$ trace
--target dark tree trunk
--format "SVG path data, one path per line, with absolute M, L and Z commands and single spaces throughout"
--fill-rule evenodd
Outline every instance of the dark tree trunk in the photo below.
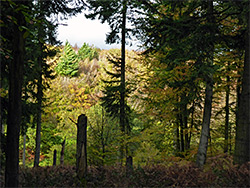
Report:
M 36 130 L 36 145 L 34 163 L 34 167 L 35 167 L 39 166 L 40 154 L 41 136 L 41 117 L 42 109 L 41 111 L 42 105 L 42 100 L 43 96 L 42 87 L 42 72 L 43 54 L 43 43 L 39 41 L 42 39 L 42 26 L 40 26 L 38 32 L 38 37 L 40 50 L 38 60 L 37 58 L 38 68 L 38 74 L 37 93 L 37 112 L 36 116 L 37 120 L 36 125 L 37 125 Z M 42 1 L 39 2 L 39 8 L 41 13 L 42 11 Z M 40 13 L 40 19 L 43 19 L 44 16 Z
M 179 154 L 180 150 L 180 144 L 179 131 L 179 126 L 177 123 L 176 132 L 176 154 Z
M 25 167 L 26 155 L 25 156 L 26 148 L 26 133 L 23 137 L 23 157 L 22 155 L 23 159 L 22 158 L 23 161 L 23 167 Z
M 5 187 L 18 187 L 19 181 L 19 140 L 21 120 L 21 102 L 22 84 L 23 78 L 24 56 L 24 44 L 23 31 L 19 31 L 19 26 L 23 26 L 25 22 L 24 17 L 20 10 L 14 13 L 14 18 L 16 18 L 17 24 L 14 24 L 13 41 L 13 62 L 10 63 L 9 68 L 9 101 L 7 123 L 7 137 L 6 158 L 5 181 Z M 18 7 L 26 3 L 25 1 L 15 1 Z
M 60 165 L 63 165 L 64 163 L 64 154 L 65 148 L 66 138 L 65 138 L 61 145 L 62 145 L 61 153 L 60 160 Z
M 224 144 L 224 153 L 228 153 L 228 149 L 229 143 L 228 139 L 229 135 L 229 105 L 230 89 L 230 78 L 228 75 L 226 78 L 227 83 L 226 90 L 226 97 L 225 112 L 225 124 L 224 139 L 225 139 Z M 229 65 L 230 67 L 230 63 L 228 63 L 228 71 L 230 70 Z
M 87 175 L 87 117 L 83 114 L 78 117 L 77 126 L 77 145 L 76 164 L 76 169 L 77 175 L 79 179 L 85 178 Z
M 53 166 L 56 166 L 57 156 L 57 150 L 55 148 L 53 155 Z
M 195 101 L 193 100 L 192 108 L 191 113 L 191 118 L 190 129 L 192 129 L 194 126 L 194 119 L 195 105 Z M 188 135 L 188 148 L 190 149 L 191 144 L 192 132 L 191 130 L 190 132 Z
M 208 142 L 208 141 L 210 133 L 210 123 L 212 106 L 213 86 L 213 77 L 212 73 L 207 73 L 206 81 L 205 100 L 203 115 L 202 129 L 200 139 L 196 163 L 199 167 L 203 167 L 206 161 Z M 210 24 L 214 24 L 213 13 L 213 1 L 207 0 L 208 19 L 208 23 Z M 212 67 L 213 65 L 213 59 L 214 47 L 213 42 L 211 42 L 208 51 L 209 49 L 209 56 L 207 57 L 208 65 L 208 66 Z M 209 35 L 214 36 L 214 31 L 210 29 L 209 34 Z
M 237 128 L 238 125 L 239 113 L 240 100 L 241 88 L 240 84 L 241 82 L 241 78 L 238 78 L 237 81 L 236 96 L 236 109 L 235 114 L 236 118 L 235 122 Z M 239 71 L 238 74 L 240 75 Z
M 39 75 L 38 83 L 38 87 L 37 100 L 38 100 L 37 105 L 37 112 L 36 135 L 36 145 L 35 154 L 34 163 L 34 167 L 38 167 L 39 166 L 40 154 L 41 137 L 41 113 L 42 97 L 42 79 L 41 75 Z M 39 72 L 41 69 L 41 62 L 37 62 L 39 63 Z M 40 74 L 42 73 L 38 73 Z
M 184 142 L 184 138 L 183 125 L 184 127 L 182 119 L 182 115 L 179 115 L 180 127 L 180 151 L 183 152 L 184 152 L 184 144 L 185 146 Z
M 105 155 L 105 151 L 106 153 L 105 147 L 106 143 L 105 145 L 104 130 L 104 110 L 102 107 L 101 125 L 101 138 L 102 152 L 102 164 L 104 167 Z
M 122 134 L 123 134 L 124 136 L 126 127 L 125 114 L 125 53 L 126 35 L 126 15 L 127 9 L 126 0 L 123 1 L 122 16 L 122 26 L 121 37 L 122 35 L 121 44 L 121 82 L 120 101 L 120 126 Z M 123 143 L 121 143 L 120 154 L 121 162 L 121 166 L 124 155 L 124 148 Z
M 183 118 L 184 130 L 185 144 L 184 143 L 185 150 L 186 152 L 189 148 L 189 144 L 188 129 L 188 118 L 187 105 L 184 105 L 183 114 Z
M 249 10 L 246 16 L 247 24 L 246 40 L 245 49 L 244 70 L 242 84 L 242 93 L 241 93 L 239 110 L 238 119 L 239 117 L 238 122 L 236 129 L 236 140 L 235 147 L 234 162 L 238 164 L 242 164 L 246 162 L 250 161 L 250 129 L 250 76 L 250 59 L 249 54 L 250 46 L 249 48 L 250 42 L 250 13 Z M 248 2 L 248 11 L 250 8 L 250 2 Z
M 133 170 L 133 160 L 132 156 L 128 156 L 126 159 L 126 175 L 129 176 Z
M 236 103 L 235 118 L 236 116 L 235 120 L 235 124 L 236 128 L 238 127 L 239 113 L 240 100 L 241 92 L 241 84 L 242 80 L 240 76 L 237 80 L 236 95 Z M 240 71 L 238 71 L 237 74 L 240 75 L 241 75 Z M 240 67 L 240 65 L 238 65 L 237 68 L 238 70 Z

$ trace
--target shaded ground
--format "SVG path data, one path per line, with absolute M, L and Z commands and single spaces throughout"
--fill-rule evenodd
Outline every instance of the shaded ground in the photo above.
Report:
M 138 167 L 127 173 L 125 168 L 117 166 L 95 167 L 89 167 L 87 181 L 79 180 L 77 179 L 74 166 L 66 166 L 44 167 L 20 169 L 20 187 L 85 187 L 83 186 L 92 187 L 250 187 L 250 162 L 240 167 L 234 165 L 227 159 L 220 159 L 212 162 L 202 170 L 196 167 L 193 163 L 187 162 L 186 164 L 174 163 L 169 166 L 157 165 Z

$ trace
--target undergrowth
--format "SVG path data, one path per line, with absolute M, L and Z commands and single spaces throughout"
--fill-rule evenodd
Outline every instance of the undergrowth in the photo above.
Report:
M 91 187 L 250 187 L 250 162 L 240 166 L 234 165 L 231 158 L 227 156 L 221 156 L 209 159 L 204 169 L 197 168 L 195 164 L 190 162 L 183 164 L 179 163 L 175 163 L 170 166 L 162 165 L 153 165 L 141 167 L 139 166 L 127 172 L 125 167 L 115 166 L 94 167 L 92 166 L 88 168 L 87 183 L 83 185 L 82 180 L 78 180 L 75 171 L 75 167 L 69 166 L 59 166 L 31 168 L 20 168 L 20 187 L 84 187 L 82 186 Z

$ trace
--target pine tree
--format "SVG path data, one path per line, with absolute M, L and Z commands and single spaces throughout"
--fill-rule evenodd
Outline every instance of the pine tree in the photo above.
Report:
M 4 87 L 8 89 L 9 97 L 7 124 L 7 140 L 5 178 L 5 187 L 18 187 L 19 153 L 19 141 L 20 127 L 26 123 L 32 113 L 33 116 L 36 111 L 32 111 L 29 107 L 32 106 L 27 101 L 29 98 L 41 100 L 41 94 L 44 87 L 41 78 L 49 76 L 50 72 L 46 70 L 48 66 L 40 60 L 51 55 L 51 51 L 44 47 L 49 44 L 56 44 L 55 33 L 56 24 L 50 19 L 52 15 L 60 14 L 64 16 L 66 14 L 71 15 L 81 11 L 83 7 L 74 8 L 74 3 L 67 1 L 60 2 L 52 0 L 46 2 L 45 11 L 43 9 L 44 17 L 36 18 L 40 11 L 33 7 L 38 1 L 14 1 L 10 0 L 1 2 L 1 21 L 4 14 L 4 21 L 1 27 L 1 39 L 5 40 L 3 49 L 5 54 L 4 63 L 1 62 L 1 68 L 4 67 L 4 74 L 1 73 L 1 77 L 4 77 L 4 81 L 9 81 L 9 85 Z M 38 93 L 34 92 L 35 88 L 41 86 Z M 34 109 L 41 108 L 40 102 L 38 102 L 37 108 L 31 108 Z M 44 35 L 38 32 L 41 28 L 43 31 Z M 67 6 L 71 3 L 71 9 Z
M 95 48 L 94 48 L 90 46 L 86 43 L 84 43 L 82 47 L 78 50 L 78 54 L 79 60 L 85 61 L 84 60 L 88 58 L 89 58 L 89 62 L 90 61 L 95 58 L 98 58 L 98 54 Z
M 119 108 L 119 119 L 120 127 L 122 134 L 126 134 L 125 131 L 128 130 L 128 125 L 126 121 L 126 95 L 127 97 L 126 91 L 125 64 L 126 66 L 125 59 L 126 56 L 125 53 L 126 38 L 129 37 L 129 32 L 132 29 L 128 29 L 126 23 L 133 20 L 129 15 L 133 15 L 133 8 L 137 5 L 135 1 L 129 0 L 125 0 L 119 1 L 115 0 L 105 1 L 96 1 L 88 0 L 87 3 L 89 8 L 91 12 L 86 16 L 87 18 L 94 19 L 97 17 L 101 20 L 102 23 L 106 22 L 109 24 L 111 31 L 107 35 L 106 42 L 110 44 L 117 42 L 121 42 L 121 56 L 120 60 L 115 63 L 120 63 L 120 79 L 119 91 L 119 106 L 115 105 L 118 108 L 113 108 L 113 110 Z M 106 99 L 103 100 L 111 101 L 116 99 L 112 97 L 116 95 L 116 91 L 110 88 L 106 88 Z M 123 156 L 123 148 L 121 148 L 121 163 Z M 113 112 L 117 114 L 117 110 Z M 114 94 L 111 93 L 114 92 Z
M 104 95 L 101 99 L 102 103 L 101 104 L 106 110 L 108 114 L 111 118 L 118 119 L 120 123 L 121 138 L 124 139 L 126 134 L 128 136 L 130 133 L 131 128 L 130 125 L 130 118 L 131 110 L 129 105 L 128 105 L 126 100 L 121 100 L 121 94 L 124 90 L 125 95 L 124 98 L 128 98 L 130 91 L 127 86 L 128 86 L 127 83 L 124 87 L 121 82 L 121 67 L 122 61 L 118 54 L 110 54 L 108 58 L 109 61 L 112 66 L 113 71 L 105 70 L 109 77 L 109 79 L 107 80 L 103 80 L 104 84 L 105 84 L 104 89 L 103 91 Z M 121 144 L 120 151 L 121 156 L 121 161 L 122 161 L 125 149 L 126 155 L 128 154 L 128 146 L 124 145 L 124 141 L 123 141 L 119 144 Z M 121 115 L 122 117 L 124 122 L 123 126 L 121 126 Z M 122 112 L 121 110 L 121 106 L 124 108 Z
M 24 33 L 26 31 L 18 29 L 25 25 L 25 17 L 23 12 L 27 11 L 27 7 L 28 3 L 27 1 L 18 1 L 12 5 L 17 11 L 13 11 L 12 15 L 16 22 L 13 26 L 13 33 L 12 31 L 13 37 L 13 50 L 12 54 L 13 59 L 9 67 L 9 75 L 10 73 L 9 82 L 9 101 L 8 108 L 7 131 L 7 136 L 6 157 L 5 180 L 5 187 L 19 187 L 19 140 L 21 120 L 22 108 L 21 98 L 22 94 L 22 88 L 24 65 L 25 44 Z
M 68 41 L 66 41 L 64 48 L 63 53 L 55 70 L 58 74 L 66 76 L 76 76 L 78 72 L 78 68 L 79 66 L 78 64 L 79 60 L 77 56 L 77 55 Z

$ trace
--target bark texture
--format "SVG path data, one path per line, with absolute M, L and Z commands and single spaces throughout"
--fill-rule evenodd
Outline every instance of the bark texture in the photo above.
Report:
M 212 80 L 209 82 L 207 82 L 206 89 L 205 103 L 204 108 L 203 119 L 201 135 L 199 145 L 197 156 L 196 164 L 200 167 L 201 167 L 205 164 L 206 160 L 207 150 L 208 144 L 208 140 L 210 136 L 210 124 L 211 114 L 212 104 L 213 86 L 213 82 L 211 77 L 210 79 Z
M 40 156 L 41 136 L 41 122 L 42 104 L 43 93 L 42 88 L 42 72 L 43 54 L 43 43 L 39 40 L 42 39 L 42 26 L 40 26 L 38 31 L 38 35 L 40 52 L 39 56 L 37 60 L 38 66 L 38 74 L 37 93 L 37 111 L 36 133 L 36 145 L 34 163 L 34 167 L 38 167 L 39 166 Z M 39 7 L 41 11 L 42 9 L 42 7 L 43 1 L 39 2 Z M 39 18 L 42 19 L 44 18 L 44 16 L 41 12 Z
M 85 178 L 87 175 L 87 117 L 83 114 L 78 117 L 77 128 L 77 144 L 76 169 L 77 175 L 79 179 Z
M 206 81 L 205 100 L 203 116 L 202 128 L 199 145 L 197 156 L 196 164 L 200 167 L 203 167 L 206 161 L 207 150 L 208 144 L 208 140 L 210 136 L 210 123 L 212 107 L 213 87 L 213 74 L 211 73 L 207 73 Z M 211 1 L 207 0 L 208 22 L 208 23 L 212 25 L 214 24 L 213 11 L 213 1 Z M 208 55 L 207 59 L 209 68 L 213 66 L 213 61 L 214 45 L 212 41 L 211 41 L 208 50 L 209 57 Z M 210 37 L 215 35 L 214 34 L 214 30 L 210 27 L 209 33 Z
M 246 40 L 245 49 L 244 70 L 242 84 L 242 92 L 240 97 L 240 101 L 238 117 L 238 121 L 236 129 L 236 140 L 235 147 L 234 162 L 238 164 L 242 164 L 246 162 L 250 161 L 250 127 L 250 75 L 250 58 L 249 60 L 250 49 L 249 44 L 250 46 L 250 13 L 249 10 L 246 16 L 247 24 Z M 248 2 L 248 6 L 250 10 L 250 2 Z
M 225 124 L 224 139 L 225 137 L 224 144 L 224 153 L 227 153 L 228 152 L 229 140 L 228 141 L 229 135 L 229 113 L 230 113 L 229 109 L 229 105 L 230 89 L 230 78 L 228 75 L 226 78 L 227 83 L 226 90 L 226 96 L 225 113 Z M 230 63 L 228 63 L 228 71 L 230 71 Z
M 24 57 L 24 40 L 23 35 L 24 31 L 19 31 L 19 26 L 23 26 L 25 22 L 24 17 L 21 11 L 15 11 L 14 16 L 17 20 L 17 24 L 14 25 L 13 42 L 13 62 L 10 63 L 9 68 L 9 101 L 7 123 L 7 137 L 6 158 L 5 181 L 5 187 L 18 187 L 19 181 L 19 142 L 21 119 L 21 103 L 22 83 L 23 79 Z M 26 2 L 16 1 L 17 6 L 20 6 Z

